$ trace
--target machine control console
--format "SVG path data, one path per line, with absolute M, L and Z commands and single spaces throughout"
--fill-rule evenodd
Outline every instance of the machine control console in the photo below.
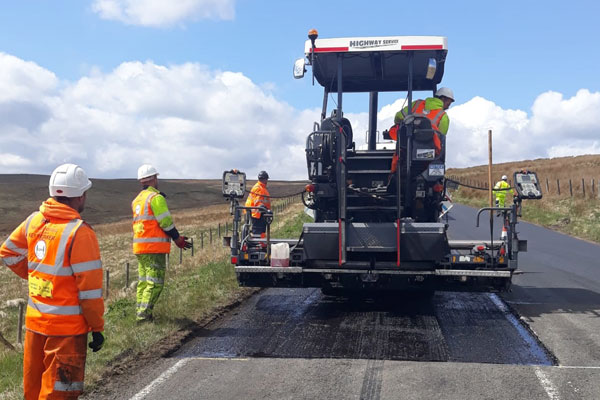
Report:
M 222 192 L 224 197 L 243 198 L 245 193 L 246 185 L 246 174 L 243 172 L 234 169 L 232 170 L 223 172 L 222 185 Z
M 539 181 L 535 172 L 529 171 L 520 171 L 514 173 L 514 185 L 516 190 L 518 194 L 521 199 L 542 199 L 542 192 L 541 187 Z

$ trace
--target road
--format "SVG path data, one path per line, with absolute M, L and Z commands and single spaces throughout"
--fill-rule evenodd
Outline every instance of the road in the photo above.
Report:
M 600 246 L 522 222 L 518 225 L 521 239 L 529 240 L 528 253 L 521 253 L 520 268 L 524 273 L 515 278 L 512 292 L 501 294 L 437 293 L 431 303 L 424 304 L 409 297 L 357 300 L 328 297 L 313 289 L 271 289 L 262 291 L 205 329 L 172 356 L 142 371 L 118 397 L 125 399 L 495 399 L 600 399 L 600 391 Z M 475 228 L 475 210 L 457 204 L 450 213 L 450 238 L 455 239 L 488 238 L 490 225 Z

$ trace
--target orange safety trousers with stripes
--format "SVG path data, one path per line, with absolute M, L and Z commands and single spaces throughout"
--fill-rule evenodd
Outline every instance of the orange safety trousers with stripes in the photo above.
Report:
M 11 270 L 24 279 L 28 280 L 28 303 L 26 317 L 27 332 L 24 355 L 24 387 L 26 399 L 74 399 L 82 392 L 86 350 L 86 338 L 89 331 L 100 332 L 104 329 L 102 287 L 102 267 L 97 239 L 91 227 L 83 222 L 78 212 L 68 206 L 50 198 L 41 205 L 40 211 L 32 214 L 18 227 L 0 247 L 0 257 Z
M 27 330 L 25 338 L 24 359 L 23 363 L 24 395 L 25 400 L 60 399 L 76 399 L 82 393 L 83 389 L 87 345 L 87 334 L 72 336 L 46 336 Z

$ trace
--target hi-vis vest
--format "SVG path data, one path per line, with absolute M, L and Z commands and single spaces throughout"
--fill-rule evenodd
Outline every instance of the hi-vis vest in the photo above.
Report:
M 439 132 L 439 124 L 441 120 L 446 113 L 442 108 L 433 110 L 425 110 L 425 106 L 426 102 L 423 100 L 418 100 L 414 102 L 412 109 L 413 114 L 420 115 L 427 117 L 431 122 L 433 129 Z M 398 125 L 394 125 L 389 131 L 390 136 L 393 140 L 397 140 L 397 135 Z
M 70 262 L 72 252 L 86 252 L 86 249 L 72 249 L 73 240 L 83 221 L 79 219 L 74 219 L 64 223 L 53 223 L 46 221 L 41 213 L 36 212 L 29 217 L 25 226 L 25 231 L 27 242 L 28 277 L 29 295 L 26 317 L 26 325 L 27 329 L 46 335 L 59 336 L 71 336 L 87 333 L 90 328 L 82 312 L 80 301 L 95 299 L 101 303 L 102 297 L 102 286 L 89 290 L 79 291 L 76 279 L 88 279 L 88 274 L 96 274 L 102 267 L 99 254 L 95 255 L 96 259 L 74 264 Z
M 264 205 L 267 209 L 271 209 L 270 195 L 266 187 L 262 182 L 258 181 L 253 187 L 249 194 L 245 204 L 246 207 L 256 207 L 262 205 Z M 261 218 L 261 212 L 254 208 L 251 212 L 252 217 L 256 219 Z
M 163 253 L 170 253 L 171 245 L 171 239 L 161 228 L 154 214 L 150 205 L 152 198 L 159 194 L 154 192 L 146 190 L 142 190 L 132 202 L 133 220 L 133 254 Z
M 412 111 L 414 115 L 422 115 L 430 119 L 433 129 L 441 134 L 438 125 L 445 113 L 444 109 L 425 110 L 425 100 L 417 100 L 413 105 Z M 433 134 L 433 139 L 436 157 L 441 151 L 441 141 L 437 134 Z M 396 154 L 392 157 L 392 162 L 390 170 L 391 173 L 396 173 L 398 161 L 398 155 Z M 397 141 L 397 134 L 399 125 L 394 125 L 389 131 L 390 138 Z

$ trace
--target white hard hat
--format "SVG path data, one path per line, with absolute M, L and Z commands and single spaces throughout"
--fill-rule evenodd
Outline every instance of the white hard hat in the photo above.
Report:
M 156 169 L 156 168 L 149 164 L 144 164 L 138 168 L 138 172 L 137 177 L 138 180 L 142 180 L 142 179 L 154 176 L 158 176 L 159 174 Z
M 66 197 L 70 198 L 82 196 L 84 192 L 91 188 L 92 184 L 84 170 L 77 165 L 68 163 L 59 166 L 52 172 L 49 183 L 49 192 L 50 196 Z
M 454 95 L 452 90 L 446 87 L 442 87 L 437 90 L 435 94 L 436 97 L 440 97 L 443 96 L 449 98 L 453 101 L 455 101 Z
M 507 180 L 509 178 L 505 175 L 504 175 L 500 178 L 503 180 Z

